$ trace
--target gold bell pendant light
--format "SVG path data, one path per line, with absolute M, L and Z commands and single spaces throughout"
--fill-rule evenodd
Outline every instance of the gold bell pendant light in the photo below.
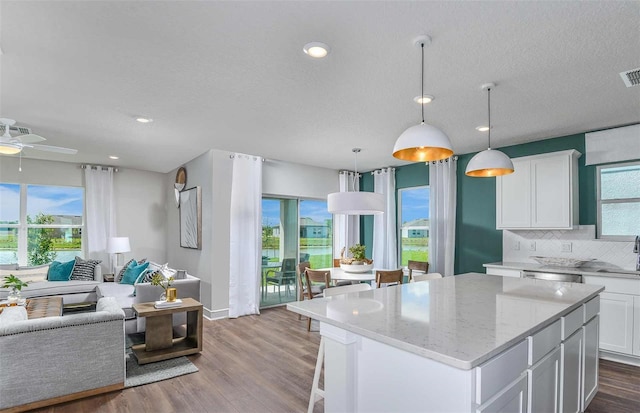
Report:
M 426 124 L 424 120 L 424 105 L 426 102 L 421 104 L 422 116 L 422 120 L 421 124 L 411 127 L 404 131 L 397 140 L 394 147 L 393 152 L 394 157 L 402 160 L 418 162 L 425 162 L 445 159 L 453 155 L 453 151 L 451 143 L 447 135 L 439 129 L 433 126 Z M 422 92 L 421 96 L 424 97 L 424 50 L 425 44 L 430 44 L 431 40 L 429 36 L 424 35 L 419 37 L 415 41 L 415 45 L 421 48 L 422 54 L 421 82 L 422 86 Z
M 514 172 L 514 167 L 512 162 L 507 155 L 500 151 L 491 149 L 491 144 L 490 140 L 491 134 L 491 102 L 490 97 L 491 93 L 491 89 L 496 87 L 494 83 L 489 83 L 482 85 L 482 90 L 487 90 L 488 100 L 488 149 L 478 153 L 468 163 L 465 174 L 472 177 L 492 177 L 506 175 Z

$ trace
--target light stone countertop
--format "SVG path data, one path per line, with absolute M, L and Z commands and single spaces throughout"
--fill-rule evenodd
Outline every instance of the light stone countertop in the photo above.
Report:
M 606 277 L 625 278 L 638 279 L 640 282 L 640 272 L 627 270 L 617 267 L 604 265 L 596 266 L 592 266 L 586 265 L 578 268 L 545 265 L 536 263 L 510 262 L 496 262 L 483 264 L 485 268 L 489 267 L 519 270 L 537 271 L 553 273 L 558 273 L 573 274 Z M 617 271 L 624 271 L 622 272 L 615 272 Z
M 452 277 L 406 284 L 356 293 L 290 303 L 286 307 L 292 311 L 394 347 L 461 369 L 468 370 L 479 365 L 575 309 L 583 303 L 598 295 L 604 288 L 600 286 L 486 275 L 478 273 L 470 273 Z

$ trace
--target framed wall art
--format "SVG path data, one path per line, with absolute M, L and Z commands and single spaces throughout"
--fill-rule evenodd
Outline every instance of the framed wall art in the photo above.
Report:
M 179 209 L 180 221 L 180 246 L 186 248 L 201 249 L 202 237 L 202 224 L 201 187 L 197 186 L 192 188 L 184 190 L 179 193 L 180 203 Z

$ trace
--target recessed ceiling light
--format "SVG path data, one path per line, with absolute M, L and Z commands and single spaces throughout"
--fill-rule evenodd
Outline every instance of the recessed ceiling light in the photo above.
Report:
M 303 51 L 308 55 L 315 58 L 322 58 L 326 56 L 330 51 L 330 47 L 324 43 L 318 42 L 310 42 L 304 46 Z
M 421 96 L 416 96 L 414 99 L 415 102 L 419 104 L 427 104 L 431 102 L 435 99 L 434 96 L 430 95 L 425 95 Z
M 150 123 L 154 120 L 153 119 L 144 117 L 137 117 L 134 119 L 138 122 L 143 123 Z
M 115 160 L 120 159 L 118 158 L 120 157 L 116 156 L 111 155 L 110 157 L 109 155 L 109 158 Z
M 477 126 L 475 129 L 481 132 L 487 132 L 489 129 L 489 127 L 487 126 Z

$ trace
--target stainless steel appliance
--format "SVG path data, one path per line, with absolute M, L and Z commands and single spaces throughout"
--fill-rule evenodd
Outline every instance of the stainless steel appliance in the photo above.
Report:
M 523 278 L 532 278 L 553 281 L 582 283 L 582 274 L 555 273 L 534 271 L 523 270 L 521 273 Z

